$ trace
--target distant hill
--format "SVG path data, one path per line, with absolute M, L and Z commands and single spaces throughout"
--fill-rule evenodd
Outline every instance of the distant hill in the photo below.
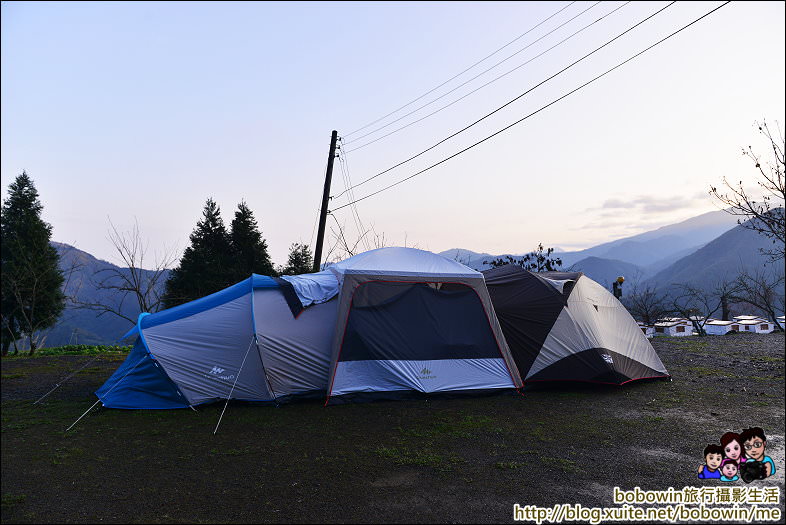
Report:
M 690 283 L 702 287 L 710 287 L 719 280 L 735 278 L 741 269 L 751 270 L 763 268 L 768 259 L 760 253 L 760 248 L 770 248 L 771 244 L 766 238 L 742 226 L 737 226 L 715 239 L 696 251 L 680 259 L 647 280 L 647 282 L 663 288 L 668 288 L 675 283 Z M 783 273 L 783 262 L 766 265 L 774 272 Z
M 632 236 L 605 243 L 583 250 L 568 252 L 555 250 L 554 256 L 562 258 L 564 269 L 590 257 L 612 260 L 636 265 L 644 277 L 651 276 L 672 264 L 681 258 L 697 250 L 720 235 L 736 226 L 736 218 L 723 211 L 710 212 L 670 225 Z M 458 248 L 452 248 L 439 254 L 479 270 L 490 268 L 483 261 L 516 254 L 505 254 L 495 255 Z
M 112 344 L 133 326 L 130 322 L 112 314 L 107 313 L 99 317 L 95 311 L 75 307 L 72 303 L 68 302 L 65 311 L 55 327 L 50 330 L 45 341 L 45 346 L 55 346 L 67 344 Z M 109 276 L 108 272 L 99 274 L 102 270 L 113 269 L 121 271 L 128 271 L 109 262 L 95 258 L 88 253 L 67 244 L 52 242 L 60 257 L 60 266 L 66 275 L 66 283 L 65 292 L 67 296 L 72 296 L 83 302 L 109 302 L 117 299 L 110 292 L 97 289 L 94 283 L 97 277 Z M 120 308 L 124 315 L 136 320 L 140 310 L 135 303 L 128 301 Z
M 569 267 L 569 271 L 581 271 L 588 277 L 597 282 L 610 291 L 613 283 L 620 275 L 626 278 L 623 289 L 629 289 L 635 284 L 642 274 L 642 269 L 634 264 L 616 260 L 593 257 L 589 257 L 577 262 Z
M 592 256 L 623 261 L 645 267 L 665 258 L 696 249 L 736 226 L 736 217 L 720 210 L 707 213 L 667 226 L 579 251 L 562 253 L 561 255 L 566 264 L 570 265 L 586 257 Z

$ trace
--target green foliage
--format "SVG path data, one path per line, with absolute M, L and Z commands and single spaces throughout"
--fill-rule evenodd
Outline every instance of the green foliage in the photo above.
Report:
M 130 352 L 132 348 L 131 346 L 107 345 L 82 345 L 69 345 L 47 348 L 42 348 L 37 351 L 35 355 L 42 356 L 80 355 L 120 354 L 126 354 Z
M 313 269 L 313 255 L 308 245 L 298 243 L 294 243 L 290 246 L 290 250 L 287 263 L 280 271 L 281 275 L 295 275 L 307 273 L 311 273 Z
M 554 271 L 560 271 L 562 264 L 561 258 L 555 257 L 551 257 L 555 249 L 549 248 L 544 251 L 543 245 L 539 243 L 537 249 L 519 258 L 515 258 L 509 255 L 490 261 L 484 261 L 484 264 L 489 264 L 494 268 L 509 264 L 515 264 L 520 266 L 529 271 L 535 272 Z
M 185 250 L 178 267 L 172 271 L 166 285 L 164 300 L 165 307 L 169 308 L 216 292 L 232 284 L 232 264 L 230 239 L 220 215 L 220 208 L 210 197 L 206 202 L 202 215 L 190 237 L 191 244 Z
M 164 296 L 164 306 L 168 308 L 203 297 L 246 279 L 253 273 L 264 275 L 276 275 L 275 269 L 268 253 L 268 247 L 259 230 L 258 224 L 252 212 L 245 202 L 240 203 L 231 224 L 231 230 L 227 232 L 220 214 L 220 208 L 212 199 L 208 199 L 203 210 L 203 214 L 190 238 L 191 244 L 185 250 L 179 266 L 171 272 Z
M 253 273 L 270 276 L 276 273 L 269 255 L 266 241 L 263 239 L 257 223 L 252 212 L 244 202 L 240 202 L 231 225 L 231 231 L 230 236 L 234 257 L 233 273 L 232 282 L 238 282 L 247 278 Z
M 3 355 L 6 355 L 11 344 L 22 336 L 27 336 L 31 355 L 36 349 L 36 334 L 55 324 L 65 306 L 65 297 L 62 290 L 64 278 L 59 266 L 59 256 L 50 242 L 52 227 L 41 219 L 42 205 L 38 198 L 38 193 L 31 178 L 24 172 L 9 185 L 8 198 L 3 202 L 1 234 L 2 254 L 1 258 L 2 288 L 2 339 Z

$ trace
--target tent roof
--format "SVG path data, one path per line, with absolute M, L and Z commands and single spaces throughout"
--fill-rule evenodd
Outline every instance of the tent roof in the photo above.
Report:
M 392 275 L 411 276 L 428 276 L 444 278 L 483 278 L 481 273 L 455 261 L 430 252 L 413 248 L 399 247 L 385 247 L 361 253 L 333 265 L 328 268 L 341 278 L 346 274 Z

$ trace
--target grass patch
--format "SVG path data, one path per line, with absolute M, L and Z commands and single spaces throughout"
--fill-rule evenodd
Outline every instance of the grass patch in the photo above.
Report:
M 220 450 L 215 448 L 210 450 L 210 453 L 214 455 L 235 456 L 245 455 L 251 453 L 250 447 L 246 447 L 241 449 L 234 449 L 232 448 Z
M 79 375 L 89 375 L 103 372 L 103 369 L 100 367 L 88 367 L 78 372 Z
M 412 466 L 431 467 L 442 471 L 451 470 L 451 465 L 465 462 L 462 459 L 454 455 L 439 454 L 428 449 L 411 449 L 405 446 L 397 447 L 388 447 L 382 446 L 375 450 L 376 455 L 384 458 L 393 460 L 395 464 Z
M 690 375 L 703 376 L 730 377 L 736 377 L 736 375 L 721 369 L 702 366 L 693 366 L 682 369 Z
M 58 347 L 44 348 L 36 350 L 32 356 L 28 355 L 27 350 L 19 353 L 3 357 L 3 359 L 18 359 L 41 356 L 81 355 L 98 355 L 102 354 L 113 355 L 126 354 L 130 352 L 132 348 L 131 346 L 108 345 L 66 345 Z
M 468 438 L 472 437 L 480 431 L 499 432 L 503 431 L 498 427 L 493 426 L 494 421 L 491 417 L 466 415 L 458 419 L 441 418 L 431 423 L 426 424 L 419 427 L 406 429 L 398 427 L 401 434 L 405 436 L 420 438 L 454 437 L 459 438 Z
M 9 379 L 13 379 L 25 377 L 28 375 L 25 373 L 5 373 L 0 376 L 0 378 L 4 380 Z
M 567 473 L 575 473 L 580 471 L 576 466 L 575 461 L 559 458 L 543 456 L 540 456 L 540 461 L 549 466 L 563 471 Z
M 70 459 L 74 457 L 84 455 L 84 450 L 80 448 L 76 447 L 57 447 L 51 459 L 52 465 L 60 465 L 66 463 Z
M 762 356 L 754 356 L 750 358 L 750 360 L 754 361 L 765 362 L 782 363 L 786 360 L 782 357 Z
M 526 464 L 518 462 L 512 461 L 507 462 L 498 462 L 494 464 L 494 467 L 501 470 L 514 470 L 520 468 L 526 467 Z
M 7 511 L 11 509 L 15 506 L 24 502 L 26 498 L 26 495 L 3 494 L 1 504 L 3 511 Z

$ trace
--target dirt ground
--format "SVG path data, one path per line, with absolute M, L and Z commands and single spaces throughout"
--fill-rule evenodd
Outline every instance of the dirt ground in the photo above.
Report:
M 760 425 L 767 433 L 767 453 L 775 460 L 776 475 L 749 486 L 780 487 L 780 510 L 784 511 L 784 334 L 656 338 L 653 343 L 674 381 L 635 382 L 621 387 L 562 387 L 489 397 L 401 402 L 384 402 L 323 407 L 321 402 L 304 402 L 275 407 L 230 405 L 217 435 L 212 434 L 223 405 L 172 411 L 131 411 L 95 409 L 68 433 L 64 430 L 97 400 L 91 393 L 116 369 L 123 357 L 108 357 L 91 364 L 36 407 L 30 404 L 66 375 L 92 358 L 85 356 L 18 358 L 2 360 L 2 523 L 78 522 L 153 523 L 295 522 L 513 522 L 513 505 L 581 504 L 586 507 L 612 506 L 612 487 L 660 490 L 721 483 L 695 479 L 706 443 L 717 443 L 722 433 Z M 747 486 L 741 481 L 728 485 Z

